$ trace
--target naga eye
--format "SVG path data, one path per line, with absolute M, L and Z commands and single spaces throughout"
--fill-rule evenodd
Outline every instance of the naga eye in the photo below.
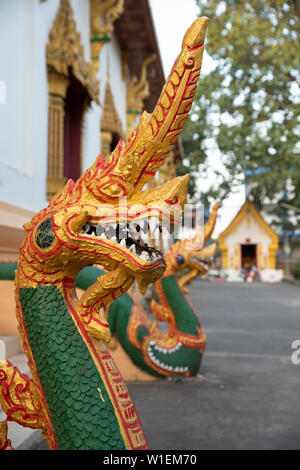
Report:
M 183 255 L 177 255 L 176 258 L 176 260 L 179 265 L 183 265 L 185 261 Z
M 35 235 L 35 241 L 38 247 L 42 249 L 46 249 L 50 247 L 54 242 L 55 241 L 55 237 L 52 230 L 52 222 L 50 218 L 49 218 L 42 221 L 38 227 L 37 227 Z

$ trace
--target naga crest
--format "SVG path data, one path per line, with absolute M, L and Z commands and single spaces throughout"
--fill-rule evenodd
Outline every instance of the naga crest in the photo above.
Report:
M 27 233 L 20 251 L 17 280 L 19 287 L 35 287 L 46 284 L 67 285 L 72 286 L 79 271 L 86 266 L 96 264 L 103 266 L 107 273 L 88 289 L 79 300 L 74 296 L 74 305 L 84 321 L 89 334 L 107 341 L 111 340 L 108 323 L 98 311 L 128 289 L 136 279 L 140 291 L 144 293 L 148 285 L 161 277 L 166 267 L 162 252 L 143 243 L 141 233 L 152 228 L 162 230 L 162 221 L 167 220 L 172 226 L 186 201 L 188 176 L 179 177 L 159 187 L 142 190 L 163 163 L 165 157 L 172 148 L 185 122 L 192 104 L 201 67 L 207 18 L 200 18 L 193 23 L 183 39 L 182 50 L 177 59 L 152 114 L 144 112 L 138 125 L 125 142 L 121 139 L 115 149 L 106 159 L 100 154 L 92 166 L 75 182 L 69 180 L 64 187 L 50 202 L 47 208 L 41 211 L 24 227 Z

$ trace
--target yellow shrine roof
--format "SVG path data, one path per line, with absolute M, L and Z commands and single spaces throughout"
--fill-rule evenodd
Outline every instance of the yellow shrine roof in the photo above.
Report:
M 255 207 L 253 203 L 248 199 L 246 200 L 236 215 L 224 231 L 219 235 L 218 240 L 221 246 L 225 241 L 225 240 L 233 229 L 243 220 L 246 215 L 248 211 L 252 214 L 254 218 L 263 229 L 268 233 L 272 240 L 272 244 L 278 246 L 279 237 L 269 225 L 263 218 Z

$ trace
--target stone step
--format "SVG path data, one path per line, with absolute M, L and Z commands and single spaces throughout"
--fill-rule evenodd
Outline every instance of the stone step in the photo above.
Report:
M 26 428 L 13 421 L 8 423 L 8 437 L 11 441 L 12 447 L 17 450 L 29 450 L 43 440 L 40 429 L 34 429 Z M 18 337 L 6 337 L 0 336 L 0 359 L 8 359 L 12 364 L 18 368 L 20 372 L 24 373 L 31 377 L 31 373 L 27 363 L 27 358 L 24 353 L 21 352 L 21 345 Z M 0 421 L 3 421 L 7 418 L 0 406 Z
M 18 335 L 11 335 L 7 336 L 0 336 L 0 359 L 4 359 L 4 358 L 8 359 L 12 356 L 16 355 L 22 352 L 22 348 L 20 338 Z

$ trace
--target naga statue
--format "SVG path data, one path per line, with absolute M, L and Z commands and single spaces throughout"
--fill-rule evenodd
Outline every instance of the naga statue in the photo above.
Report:
M 156 322 L 151 327 L 151 336 L 143 340 L 141 348 L 145 361 L 153 371 L 164 376 L 182 376 L 186 377 L 195 376 L 199 370 L 203 353 L 206 346 L 206 336 L 201 324 L 199 317 L 184 294 L 187 290 L 184 286 L 198 275 L 203 276 L 207 271 L 204 260 L 215 255 L 216 243 L 204 246 L 211 237 L 215 225 L 218 206 L 218 202 L 214 207 L 212 213 L 204 227 L 204 233 L 199 233 L 192 239 L 181 240 L 175 243 L 170 249 L 165 252 L 166 269 L 162 277 L 155 284 L 157 295 L 159 299 L 159 303 L 152 299 L 150 304 L 152 312 L 156 319 L 161 322 L 168 322 L 168 332 L 162 333 L 159 329 Z M 190 270 L 178 279 L 177 274 L 184 269 Z M 136 322 L 141 318 L 138 314 Z
M 216 204 L 206 224 L 202 233 L 197 233 L 195 237 L 191 239 L 180 240 L 173 244 L 170 249 L 164 252 L 164 257 L 166 264 L 166 269 L 163 276 L 154 284 L 159 303 L 152 299 L 150 304 L 151 312 L 155 318 L 155 322 L 142 305 L 139 298 L 132 292 L 125 293 L 108 305 L 106 314 L 112 335 L 120 344 L 122 348 L 135 366 L 152 376 L 159 378 L 172 377 L 192 377 L 198 373 L 201 363 L 202 356 L 206 346 L 206 336 L 198 316 L 184 294 L 184 285 L 198 275 L 203 276 L 206 272 L 205 259 L 210 258 L 214 255 L 216 248 L 216 243 L 204 246 L 210 238 L 215 226 L 218 204 Z M 104 272 L 96 267 L 90 267 L 81 272 L 76 279 L 76 285 L 84 291 Z M 164 333 L 157 322 L 163 322 L 168 325 L 168 330 Z M 178 274 L 185 269 L 192 270 L 182 277 L 178 278 Z M 116 347 L 114 341 L 112 341 L 112 348 Z
M 201 67 L 207 18 L 200 18 L 195 21 L 184 36 L 182 47 L 152 114 L 144 113 L 137 128 L 132 132 L 126 141 L 120 140 L 115 149 L 106 159 L 100 154 L 93 165 L 75 182 L 71 180 L 53 197 L 48 206 L 33 217 L 24 227 L 26 234 L 20 250 L 15 278 L 17 320 L 24 351 L 27 356 L 32 378 L 22 373 L 7 360 L 0 361 L 0 403 L 7 419 L 0 423 L 0 449 L 11 449 L 11 443 L 7 436 L 7 421 L 14 421 L 26 427 L 40 429 L 51 450 L 84 449 L 148 449 L 148 444 L 135 408 L 122 378 L 106 346 L 112 336 L 104 314 L 106 305 L 126 292 L 135 280 L 142 294 L 149 284 L 155 282 L 163 275 L 166 265 L 161 252 L 142 243 L 131 228 L 133 222 L 139 226 L 150 215 L 160 224 L 165 215 L 175 222 L 176 210 L 186 202 L 188 176 L 175 179 L 160 187 L 142 190 L 143 186 L 153 177 L 176 141 L 191 108 Z M 75 288 L 75 279 L 80 270 L 94 264 L 102 265 L 106 272 L 77 299 Z M 125 198 L 128 210 L 119 202 Z
M 193 239 L 182 240 L 173 245 L 168 253 L 170 261 L 170 275 L 172 270 L 172 272 L 180 275 L 178 280 L 178 284 L 183 292 L 188 295 L 189 291 L 186 286 L 188 284 L 198 276 L 203 277 L 207 272 L 206 264 L 204 260 L 211 258 L 215 255 L 216 249 L 216 243 L 210 244 L 208 246 L 204 246 L 210 238 L 214 230 L 219 203 L 216 203 L 214 207 L 211 215 L 204 227 L 203 233 L 198 232 Z M 167 261 L 167 268 L 164 274 L 164 278 L 169 271 Z

